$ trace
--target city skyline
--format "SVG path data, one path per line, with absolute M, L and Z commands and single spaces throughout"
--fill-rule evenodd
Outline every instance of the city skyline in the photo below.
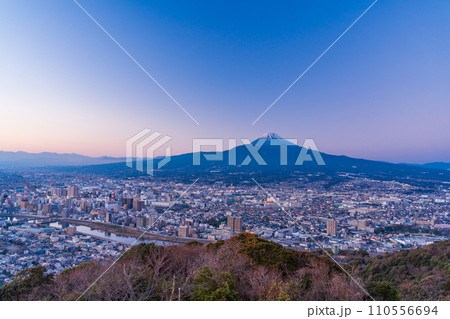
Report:
M 95 0 L 0 0 L 0 105 L 2 120 L 0 127 L 0 299 L 11 313 L 50 317 L 46 308 L 14 307 L 12 301 L 82 301 L 68 315 L 78 316 L 87 301 L 157 301 L 157 311 L 164 313 L 161 301 L 175 301 L 173 316 L 198 316 L 200 310 L 213 316 L 247 315 L 271 318 L 290 313 L 306 317 L 430 316 L 440 318 L 449 313 L 450 288 L 450 90 L 450 1 L 352 0 L 219 1 Z M 124 315 L 113 303 L 93 307 L 112 318 L 149 311 L 132 305 Z M 186 308 L 187 301 L 235 301 L 221 311 L 212 302 Z M 68 308 L 50 314 L 65 315 Z
M 0 93 L 4 119 L 0 131 L 0 149 L 4 151 L 75 153 L 91 156 L 125 156 L 125 140 L 146 126 L 172 136 L 174 154 L 189 153 L 193 138 L 242 137 L 253 139 L 270 130 L 288 138 L 314 138 L 321 152 L 383 161 L 418 163 L 439 161 L 450 162 L 449 128 L 445 120 L 450 116 L 448 102 L 449 66 L 446 62 L 450 47 L 443 39 L 450 31 L 447 21 L 450 5 L 440 0 L 427 7 L 418 1 L 408 2 L 408 6 L 398 1 L 378 2 L 256 125 L 250 125 L 373 1 L 337 3 L 333 2 L 266 4 L 259 7 L 229 3 L 168 4 L 136 2 L 132 4 L 107 1 L 79 2 L 118 42 L 198 120 L 199 127 L 153 82 L 130 59 L 74 2 L 44 1 L 38 4 L 21 1 L 2 2 L 0 13 L 0 34 L 6 44 L 0 53 Z

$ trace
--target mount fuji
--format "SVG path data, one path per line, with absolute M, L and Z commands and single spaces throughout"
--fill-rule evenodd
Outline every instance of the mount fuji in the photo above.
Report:
M 319 165 L 313 151 L 302 147 L 284 139 L 275 133 L 267 133 L 248 144 L 240 145 L 222 152 L 205 152 L 189 153 L 172 156 L 169 162 L 159 170 L 155 170 L 155 176 L 180 175 L 205 175 L 220 174 L 225 175 L 234 174 L 256 174 L 268 176 L 277 175 L 289 176 L 295 173 L 308 174 L 319 174 L 330 177 L 340 175 L 357 174 L 378 179 L 387 180 L 431 182 L 439 181 L 449 183 L 450 179 L 450 171 L 423 167 L 354 158 L 342 155 L 334 155 L 323 153 L 319 153 L 325 165 Z M 75 171 L 79 173 L 98 174 L 114 176 L 136 176 L 145 174 L 126 166 L 125 162 L 107 164 L 83 166 L 74 168 L 67 167 L 65 171 Z M 284 145 L 287 152 L 285 163 L 281 165 L 280 145 Z M 311 160 L 305 160 L 302 165 L 298 165 L 298 159 L 302 151 L 307 154 Z M 257 162 L 250 149 L 257 150 L 257 154 L 264 160 L 264 164 Z M 161 158 L 155 158 L 152 166 L 156 167 Z M 200 160 L 197 165 L 193 165 L 193 160 L 196 156 Z M 214 156 L 217 160 L 206 160 L 207 156 Z M 144 169 L 149 162 L 144 163 Z
M 257 139 L 263 139 L 267 140 L 276 139 L 284 139 L 276 133 L 271 132 L 267 132 L 269 133 L 266 133 Z

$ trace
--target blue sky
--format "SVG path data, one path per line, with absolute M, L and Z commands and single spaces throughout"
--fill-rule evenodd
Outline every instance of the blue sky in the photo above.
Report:
M 194 137 L 255 138 L 268 131 L 274 131 L 284 137 L 303 139 L 312 137 L 321 151 L 371 159 L 402 162 L 450 161 L 450 64 L 448 60 L 450 53 L 450 2 L 443 0 L 430 2 L 420 1 L 380 0 L 268 113 L 252 126 L 253 121 L 370 5 L 373 1 L 156 1 L 79 0 L 80 4 L 160 83 L 198 120 L 199 127 L 166 96 L 72 0 L 39 1 L 5 0 L 0 3 L 0 103 L 3 116 L 0 128 L 0 150 L 73 152 L 90 155 L 124 156 L 126 139 L 146 127 L 173 136 L 173 149 L 177 154 L 189 151 Z

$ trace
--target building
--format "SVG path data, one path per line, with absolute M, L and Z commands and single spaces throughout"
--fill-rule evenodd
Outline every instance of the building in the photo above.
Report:
M 242 232 L 242 218 L 235 218 L 234 222 L 233 231 L 233 232 L 238 233 Z
M 65 230 L 67 234 L 67 235 L 72 236 L 74 235 L 77 229 L 75 228 L 77 227 L 67 227 Z
M 234 233 L 238 233 L 242 232 L 242 218 L 238 217 L 227 216 L 227 227 L 229 227 Z
M 80 207 L 82 212 L 87 213 L 88 211 L 88 206 L 86 202 L 87 201 L 82 201 Z
M 51 205 L 49 204 L 44 204 L 42 210 L 43 214 L 48 215 L 52 214 L 51 213 Z
M 60 197 L 68 195 L 67 194 L 67 190 L 66 190 L 62 188 L 52 188 L 51 192 L 52 196 L 56 196 Z
M 28 200 L 26 199 L 22 199 L 20 200 L 19 201 L 19 207 L 22 208 L 26 208 L 27 204 L 28 204 Z
M 189 226 L 179 226 L 178 231 L 178 237 L 185 237 L 183 238 L 189 237 Z
M 79 195 L 79 189 L 78 187 L 70 186 L 67 189 L 67 196 L 70 197 L 78 197 Z
M 156 215 L 151 215 L 148 219 L 148 226 L 146 227 L 150 227 L 154 225 L 158 219 L 158 216 Z
M 134 197 L 132 206 L 134 211 L 141 211 L 145 206 L 145 202 L 138 199 L 139 198 L 135 198 Z
M 327 230 L 326 232 L 328 235 L 335 236 L 337 235 L 337 225 L 336 220 L 332 219 L 328 219 L 330 220 L 327 220 Z
M 61 213 L 61 217 L 64 218 L 69 218 L 70 216 L 69 210 L 67 208 L 63 208 L 62 212 Z
M 368 224 L 367 220 L 358 220 L 357 223 L 357 230 L 366 231 L 367 229 Z
M 122 199 L 123 207 L 126 210 L 133 208 L 133 198 L 124 198 Z
M 136 227 L 138 228 L 142 228 L 146 227 L 147 221 L 146 223 L 146 218 L 143 216 L 140 216 L 136 217 Z

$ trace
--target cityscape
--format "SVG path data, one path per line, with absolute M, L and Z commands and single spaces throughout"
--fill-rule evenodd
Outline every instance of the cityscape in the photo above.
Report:
M 155 315 L 196 318 L 204 314 L 217 318 L 234 316 L 272 318 L 282 315 L 304 318 L 449 317 L 450 311 L 450 63 L 450 2 L 360 0 L 336 1 L 232 1 L 6 0 L 0 2 L 0 108 L 2 112 L 0 128 L 0 300 L 5 313 L 41 319 L 100 315 L 113 319 L 133 315 Z M 17 307 L 19 301 L 33 301 L 33 307 Z
M 354 174 L 345 174 L 345 181 L 328 187 L 314 174 L 301 174 L 281 183 L 265 184 L 266 193 L 250 180 L 236 185 L 219 181 L 197 182 L 194 188 L 183 194 L 189 184 L 148 177 L 129 179 L 70 176 L 63 174 L 49 175 L 30 171 L 26 176 L 13 184 L 1 185 L 1 210 L 0 265 L 2 283 L 8 283 L 19 272 L 35 265 L 45 265 L 50 272 L 57 273 L 85 262 L 104 262 L 119 255 L 127 247 L 138 242 L 151 242 L 169 245 L 198 241 L 204 243 L 226 240 L 242 232 L 247 232 L 299 251 L 311 251 L 328 249 L 338 256 L 340 251 L 365 250 L 371 255 L 425 246 L 437 241 L 449 239 L 450 190 L 448 186 L 440 186 L 432 190 L 393 181 L 378 181 Z

